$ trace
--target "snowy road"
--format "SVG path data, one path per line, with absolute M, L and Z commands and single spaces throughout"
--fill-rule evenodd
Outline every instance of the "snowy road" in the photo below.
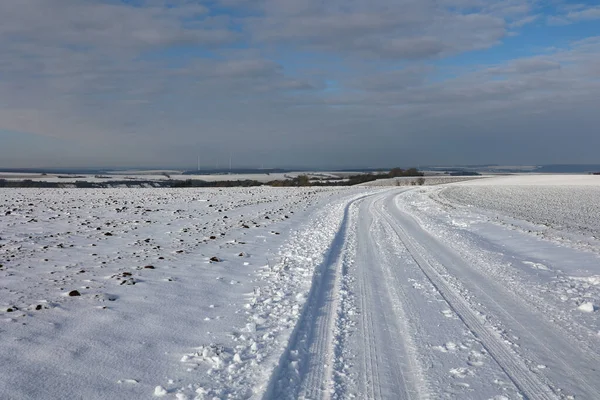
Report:
M 575 337 L 557 322 L 557 313 L 543 313 L 530 301 L 533 291 L 515 281 L 508 285 L 488 271 L 494 265 L 490 257 L 479 256 L 494 244 L 483 236 L 477 236 L 476 240 L 458 237 L 448 241 L 429 232 L 441 232 L 444 228 L 429 220 L 425 223 L 419 220 L 418 209 L 407 207 L 406 194 L 414 195 L 414 191 L 394 190 L 358 199 L 348 204 L 343 222 L 311 295 L 297 334 L 290 343 L 282 363 L 290 363 L 276 370 L 267 398 L 343 399 L 498 398 L 548 399 L 571 398 L 600 399 L 600 363 L 597 334 L 589 330 L 588 340 Z M 502 250 L 502 256 L 509 254 L 525 257 L 517 247 Z

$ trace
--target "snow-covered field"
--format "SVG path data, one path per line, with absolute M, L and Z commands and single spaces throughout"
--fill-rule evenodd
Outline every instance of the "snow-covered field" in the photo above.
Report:
M 19 173 L 0 172 L 0 178 L 11 181 L 28 179 L 41 182 L 49 182 L 72 183 L 79 181 L 85 181 L 93 183 L 105 183 L 113 181 L 121 181 L 125 180 L 134 183 L 137 181 L 147 181 L 186 180 L 190 179 L 211 182 L 222 181 L 252 180 L 264 183 L 275 180 L 282 180 L 294 178 L 300 175 L 307 175 L 312 178 L 317 178 L 325 181 L 329 178 L 338 179 L 348 176 L 347 172 L 315 172 L 305 171 L 281 173 L 255 173 L 241 174 L 235 173 L 229 174 L 225 173 L 219 174 L 182 174 L 181 171 L 166 171 L 144 171 L 143 173 L 139 171 L 115 171 L 97 175 L 87 174 L 59 174 Z
M 159 173 L 147 173 L 141 174 L 132 170 L 130 174 L 122 172 L 97 175 L 81 174 L 48 174 L 44 175 L 31 173 L 32 174 L 18 173 L 0 173 L 0 179 L 13 180 L 19 180 L 30 179 L 35 181 L 50 182 L 73 183 L 79 181 L 86 181 L 96 183 L 102 183 L 127 180 L 132 182 L 139 181 L 156 181 L 177 180 L 185 180 L 190 179 L 207 181 L 211 182 L 218 181 L 247 180 L 255 180 L 261 182 L 266 182 L 274 180 L 285 180 L 288 174 L 280 173 L 266 174 L 196 174 L 184 175 L 179 172 L 175 173 L 171 172 L 163 174 Z M 292 172 L 291 175 L 299 175 Z
M 542 236 L 549 236 L 555 239 L 571 240 L 583 244 L 590 242 L 593 249 L 600 249 L 597 245 L 600 238 L 600 176 L 567 177 L 553 182 L 544 176 L 537 179 L 533 177 L 514 177 L 512 185 L 507 178 L 497 178 L 448 187 L 441 192 L 441 197 L 458 204 L 476 208 L 500 221 Z
M 428 187 L 346 188 L 156 189 L 68 190 L 9 189 L 0 191 L 0 370 L 0 398 L 5 399 L 144 399 L 148 398 L 201 399 L 593 399 L 600 398 L 600 250 L 598 206 L 599 177 L 525 177 L 513 176 Z
M 244 306 L 268 294 L 276 305 L 288 294 L 295 296 L 310 285 L 310 276 L 301 278 L 295 293 L 270 292 L 262 277 L 268 281 L 283 261 L 277 249 L 298 229 L 308 223 L 305 219 L 311 211 L 322 208 L 323 218 L 332 220 L 330 229 L 334 229 L 341 219 L 335 212 L 337 203 L 357 190 L 252 188 L 219 190 L 123 189 L 100 190 L 72 189 L 5 189 L 0 192 L 0 366 L 0 399 L 149 398 L 158 384 L 172 392 L 183 391 L 194 394 L 200 383 L 214 381 L 214 375 L 205 374 L 212 366 L 209 359 L 193 356 L 201 346 L 217 344 L 233 350 L 252 314 Z M 318 261 L 319 253 L 308 247 L 315 240 L 311 239 L 297 245 L 307 247 L 306 256 Z M 278 310 L 293 325 L 295 318 L 291 304 Z M 256 349 L 265 358 L 277 352 L 278 347 Z M 323 253 L 328 245 L 327 230 L 314 232 L 322 238 Z M 284 329 L 283 321 L 269 321 L 275 329 Z M 303 274 L 310 275 L 312 262 L 306 260 Z

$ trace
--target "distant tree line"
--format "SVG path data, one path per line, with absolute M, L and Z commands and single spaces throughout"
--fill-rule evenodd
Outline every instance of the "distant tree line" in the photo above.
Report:
M 209 181 L 199 180 L 188 179 L 184 180 L 175 180 L 170 183 L 169 187 L 178 188 L 205 187 L 250 187 L 261 186 L 264 184 L 255 180 L 246 180 L 224 181 Z
M 268 182 L 267 185 L 277 187 L 311 186 L 351 186 L 373 181 L 380 179 L 386 179 L 400 177 L 421 177 L 425 175 L 415 168 L 404 169 L 398 168 L 394 168 L 386 173 L 376 173 L 360 174 L 349 176 L 347 180 L 343 180 L 337 179 L 333 180 L 311 179 L 306 175 L 301 175 L 294 178 L 283 180 L 276 180 Z
M 446 175 L 453 176 L 480 176 L 481 174 L 477 172 L 473 171 L 469 171 L 460 170 L 456 171 L 449 171 L 445 172 Z
M 415 168 L 404 169 L 394 168 L 386 173 L 372 173 L 352 175 L 346 179 L 334 178 L 329 179 L 321 178 L 311 178 L 306 175 L 301 175 L 287 179 L 270 181 L 266 183 L 254 180 L 239 180 L 207 181 L 194 179 L 178 180 L 162 180 L 134 181 L 128 180 L 101 182 L 82 181 L 66 182 L 33 181 L 29 179 L 21 180 L 12 180 L 0 179 L 0 187 L 28 188 L 110 188 L 119 186 L 128 187 L 165 187 L 176 188 L 233 187 L 253 187 L 258 186 L 287 187 L 324 186 L 350 186 L 382 179 L 401 177 L 422 177 L 424 174 Z

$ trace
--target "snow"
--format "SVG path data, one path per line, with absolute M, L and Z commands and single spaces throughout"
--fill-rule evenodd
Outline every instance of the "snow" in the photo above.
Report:
M 12 189 L 0 191 L 0 364 L 11 366 L 0 370 L 0 398 L 255 399 L 464 399 L 537 399 L 600 398 L 600 346 L 600 242 L 598 238 L 598 187 L 587 177 L 511 176 L 425 187 L 167 189 Z
M 300 175 L 307 175 L 312 178 L 317 178 L 323 180 L 327 180 L 328 178 L 339 179 L 349 174 L 346 172 L 327 172 L 323 171 L 315 172 L 307 171 L 280 173 L 250 173 L 246 174 L 230 173 L 206 174 L 184 174 L 180 171 L 162 170 L 144 171 L 128 170 L 123 171 L 112 171 L 101 174 L 62 174 L 16 173 L 0 172 L 0 179 L 13 180 L 23 180 L 28 179 L 36 181 L 45 182 L 74 183 L 78 181 L 86 181 L 96 183 L 104 183 L 114 181 L 122 181 L 124 180 L 133 182 L 140 181 L 192 180 L 200 180 L 209 182 L 222 181 L 252 180 L 264 183 L 275 180 L 284 180 L 294 178 Z
M 165 389 L 161 386 L 156 386 L 154 390 L 154 396 L 158 397 L 162 397 L 166 395 L 168 393 L 166 389 Z
M 597 310 L 597 308 L 593 303 L 589 302 L 583 302 L 578 306 L 578 310 L 585 312 L 593 312 Z
M 600 187 L 600 176 L 596 175 L 588 175 L 566 174 L 557 175 L 549 174 L 524 174 L 522 175 L 510 175 L 496 176 L 492 178 L 479 180 L 473 180 L 459 183 L 458 185 L 475 186 L 501 186 L 505 185 L 514 186 L 587 186 Z
M 449 200 L 458 204 L 476 208 L 506 224 L 538 235 L 568 242 L 573 242 L 591 249 L 598 249 L 597 241 L 600 236 L 600 219 L 592 217 L 600 215 L 600 180 L 598 176 L 583 175 L 579 176 L 545 176 L 518 176 L 486 179 L 481 181 L 456 184 L 444 189 L 438 199 L 442 201 Z M 495 181 L 503 184 L 495 185 L 488 184 Z
M 308 222 L 308 217 L 325 202 L 354 194 L 354 189 L 299 189 L 254 188 L 250 189 L 145 189 L 75 190 L 13 189 L 0 191 L 0 329 L 2 336 L 0 364 L 12 366 L 0 372 L 0 398 L 146 398 L 161 384 L 170 394 L 184 390 L 191 398 L 196 385 L 208 384 L 213 378 L 205 373 L 211 366 L 201 363 L 192 365 L 178 361 L 194 348 L 215 343 L 229 350 L 237 346 L 238 328 L 245 326 L 249 317 L 244 306 L 248 301 L 246 294 L 263 285 L 263 268 L 280 266 L 279 249 L 287 237 Z M 75 289 L 81 296 L 68 296 Z M 301 281 L 308 288 L 310 282 Z

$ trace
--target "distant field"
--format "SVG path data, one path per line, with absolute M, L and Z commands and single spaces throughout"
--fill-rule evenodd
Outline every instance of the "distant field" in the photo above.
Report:
M 444 189 L 440 195 L 454 202 L 461 204 L 495 211 L 502 214 L 521 219 L 537 224 L 542 224 L 555 229 L 580 234 L 600 237 L 600 201 L 600 176 L 584 175 L 535 175 L 533 176 L 520 176 L 500 177 L 456 184 Z
M 135 172 L 127 173 L 123 171 L 115 173 L 97 175 L 87 174 L 46 174 L 46 175 L 35 173 L 30 174 L 24 173 L 0 173 L 0 179 L 13 180 L 23 180 L 27 179 L 44 182 L 52 182 L 73 183 L 77 181 L 85 181 L 99 183 L 128 180 L 133 182 L 138 181 L 152 181 L 179 180 L 201 180 L 209 182 L 220 181 L 253 180 L 260 182 L 267 182 L 275 180 L 283 180 L 293 178 L 299 175 L 305 174 L 312 178 L 327 179 L 340 179 L 350 174 L 345 172 L 340 173 L 330 172 L 300 172 L 278 173 L 248 174 L 201 174 L 197 175 L 168 172 L 162 173 L 158 172 L 146 173 Z
M 500 186 L 504 185 L 511 186 L 600 186 L 600 176 L 595 175 L 583 174 L 523 174 L 519 175 L 509 175 L 493 176 L 493 179 L 478 180 L 461 184 L 471 186 Z

